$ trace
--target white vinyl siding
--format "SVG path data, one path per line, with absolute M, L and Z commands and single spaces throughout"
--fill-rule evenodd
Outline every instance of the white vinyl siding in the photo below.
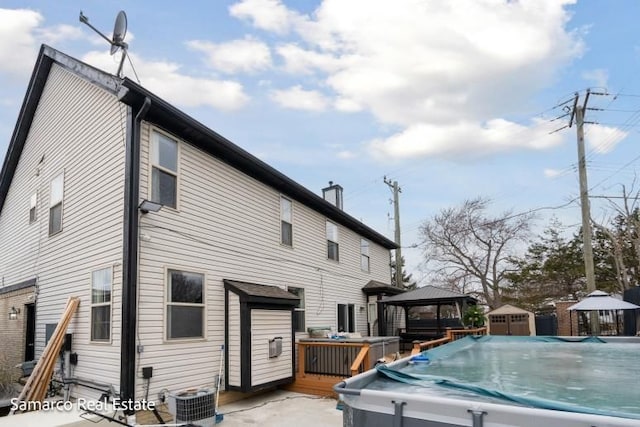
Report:
M 127 109 L 118 103 L 115 96 L 53 64 L 42 94 L 4 205 L 0 214 L 0 272 L 5 284 L 14 284 L 37 276 L 38 294 L 36 305 L 36 358 L 41 356 L 45 343 L 45 325 L 59 322 L 69 296 L 78 296 L 82 301 L 67 331 L 73 334 L 73 351 L 79 355 L 78 362 L 73 371 L 74 376 L 95 379 L 119 387 L 120 369 L 120 323 L 123 229 L 124 169 Z M 113 278 L 111 342 L 100 345 L 91 344 L 90 329 L 91 309 L 90 272 L 106 265 L 113 265 Z M 64 171 L 63 231 L 49 239 L 49 209 L 50 183 Z M 36 208 L 36 221 L 30 225 L 25 217 L 25 197 L 36 192 L 41 196 Z M 82 387 L 72 386 L 72 396 L 97 399 L 101 393 Z
M 240 305 L 239 296 L 231 292 L 228 292 L 229 297 L 228 308 L 229 312 L 228 323 L 229 340 L 228 349 L 228 359 L 227 363 L 229 372 L 228 377 L 229 385 L 239 387 L 241 386 L 241 339 L 240 316 Z
M 163 387 L 172 390 L 212 386 L 219 369 L 216 356 L 221 344 L 225 342 L 224 278 L 285 288 L 291 286 L 305 289 L 306 327 L 329 325 L 336 329 L 336 304 L 341 303 L 354 303 L 357 311 L 367 303 L 361 289 L 372 279 L 390 284 L 389 251 L 374 242 L 370 242 L 371 273 L 362 272 L 360 266 L 360 234 L 339 224 L 340 263 L 328 259 L 325 229 L 327 217 L 295 200 L 292 216 L 294 226 L 295 250 L 281 244 L 280 192 L 242 173 L 184 141 L 171 136 L 179 142 L 180 210 L 164 209 L 156 213 L 141 216 L 140 225 L 144 237 L 140 242 L 139 323 L 140 343 L 144 348 L 138 365 L 162 369 L 162 376 L 154 376 L 149 393 L 154 397 Z M 158 286 L 164 282 L 165 265 L 168 261 L 186 271 L 199 271 L 206 275 L 205 340 L 185 342 L 166 341 L 163 332 L 163 313 L 164 297 Z M 141 194 L 148 194 L 149 159 L 148 148 L 153 128 L 143 121 L 142 136 Z M 367 330 L 366 315 L 357 315 L 356 330 L 364 335 Z M 140 380 L 137 384 L 137 398 L 143 398 L 146 391 L 144 382 Z M 183 359 L 198 369 L 184 370 Z M 230 368 L 234 360 L 229 356 Z
M 255 386 L 291 377 L 293 368 L 291 332 L 291 312 L 287 310 L 269 310 L 251 309 L 251 370 L 251 385 Z M 269 358 L 269 340 L 278 337 L 282 338 L 282 352 L 278 357 Z

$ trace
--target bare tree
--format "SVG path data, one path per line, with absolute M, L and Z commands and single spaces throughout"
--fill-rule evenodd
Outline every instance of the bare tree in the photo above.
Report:
M 610 206 L 616 215 L 610 226 L 601 223 L 597 223 L 592 217 L 591 221 L 596 229 L 606 237 L 611 246 L 606 249 L 614 262 L 619 291 L 623 292 L 631 287 L 636 286 L 640 275 L 640 208 L 638 204 L 640 192 L 635 192 L 635 196 L 630 195 L 634 190 L 636 182 L 635 178 L 630 192 L 622 185 L 622 196 L 617 198 L 607 198 Z
M 427 264 L 435 276 L 453 278 L 469 292 L 469 283 L 473 283 L 477 292 L 492 309 L 500 306 L 502 299 L 502 289 L 507 283 L 505 275 L 509 273 L 510 257 L 520 250 L 530 235 L 530 225 L 534 218 L 534 214 L 513 215 L 510 211 L 496 217 L 488 217 L 487 210 L 490 201 L 481 197 L 465 201 L 458 207 L 444 209 L 432 218 L 424 222 L 420 228 L 420 232 L 423 242 Z

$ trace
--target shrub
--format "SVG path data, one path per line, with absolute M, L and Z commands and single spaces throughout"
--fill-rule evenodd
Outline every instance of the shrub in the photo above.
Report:
M 463 316 L 463 322 L 465 326 L 475 327 L 479 327 L 484 326 L 485 322 L 485 318 L 483 310 L 479 306 L 475 305 L 472 305 L 468 307 Z

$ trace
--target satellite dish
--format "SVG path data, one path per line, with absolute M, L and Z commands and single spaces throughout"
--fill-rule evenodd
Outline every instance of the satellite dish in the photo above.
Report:
M 110 54 L 114 55 L 121 47 L 122 51 L 122 55 L 116 75 L 121 78 L 122 70 L 127 51 L 128 45 L 124 41 L 127 30 L 127 18 L 125 12 L 121 10 L 116 17 L 112 38 L 110 39 L 90 24 L 87 16 L 85 16 L 80 10 L 79 20 L 91 28 L 95 32 L 108 42 L 111 46 Z
M 126 35 L 127 29 L 127 20 L 126 13 L 121 10 L 118 14 L 115 21 L 113 33 L 112 38 L 111 55 L 115 54 L 119 47 L 126 48 L 126 43 L 124 43 L 124 39 Z

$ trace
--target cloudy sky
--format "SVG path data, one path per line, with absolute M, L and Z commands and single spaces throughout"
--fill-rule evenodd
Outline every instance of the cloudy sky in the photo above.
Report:
M 579 92 L 582 103 L 587 89 L 600 94 L 589 97 L 586 132 L 590 190 L 593 195 L 619 195 L 620 184 L 630 185 L 640 164 L 638 125 L 640 118 L 640 41 L 636 36 L 640 2 L 633 0 L 606 2 L 595 0 L 466 0 L 452 1 L 420 0 L 260 0 L 169 2 L 104 1 L 100 2 L 5 0 L 0 4 L 0 160 L 4 157 L 39 47 L 42 42 L 114 74 L 120 57 L 109 55 L 109 45 L 77 20 L 81 9 L 93 25 L 109 34 L 118 10 L 127 11 L 129 54 L 125 74 L 317 193 L 331 180 L 345 187 L 345 210 L 389 237 L 393 236 L 391 193 L 383 179 L 397 180 L 401 187 L 402 245 L 411 271 L 420 279 L 420 250 L 409 247 L 419 242 L 418 229 L 421 221 L 467 198 L 482 196 L 492 199 L 494 212 L 540 210 L 542 227 L 553 214 L 566 225 L 579 224 L 578 190 L 575 126 L 553 133 L 568 123 L 562 107 Z M 602 217 L 601 199 L 592 200 L 594 217 Z

